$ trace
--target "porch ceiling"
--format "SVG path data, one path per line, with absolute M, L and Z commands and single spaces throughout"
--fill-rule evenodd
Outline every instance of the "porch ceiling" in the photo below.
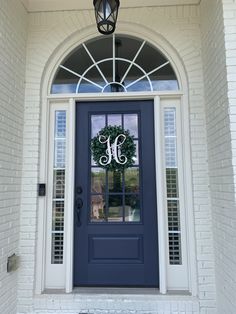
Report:
M 29 12 L 48 11 L 72 10 L 93 9 L 93 0 L 66 0 L 68 1 L 62 0 L 21 0 L 21 1 Z M 194 5 L 199 4 L 200 0 L 125 0 L 123 1 L 121 0 L 121 7 L 125 8 L 130 7 L 138 7 L 161 6 L 185 5 Z

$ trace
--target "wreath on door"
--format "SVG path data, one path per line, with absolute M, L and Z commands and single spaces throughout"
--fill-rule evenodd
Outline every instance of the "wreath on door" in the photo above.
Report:
M 100 167 L 110 171 L 121 171 L 134 165 L 136 157 L 136 146 L 134 142 L 134 136 L 131 136 L 129 130 L 125 130 L 120 126 L 106 126 L 100 130 L 98 134 L 91 140 L 91 148 L 93 159 Z

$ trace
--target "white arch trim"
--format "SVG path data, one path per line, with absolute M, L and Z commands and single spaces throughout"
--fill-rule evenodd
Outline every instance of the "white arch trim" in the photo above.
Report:
M 116 32 L 118 34 L 128 35 L 140 38 L 145 41 L 150 43 L 159 50 L 161 51 L 164 56 L 165 56 L 172 66 L 176 74 L 179 83 L 180 89 L 185 95 L 188 91 L 188 85 L 187 72 L 183 63 L 177 51 L 163 36 L 144 26 L 139 24 L 130 23 L 119 21 L 119 25 Z M 61 43 L 55 48 L 53 53 L 49 57 L 48 61 L 46 65 L 42 65 L 44 68 L 44 70 L 41 81 L 41 98 L 46 95 L 50 95 L 50 89 L 56 72 L 60 65 L 67 56 L 76 48 L 91 39 L 98 37 L 98 33 L 94 31 L 94 27 L 90 26 L 83 30 L 77 31 L 70 35 L 65 41 Z
M 54 50 L 44 67 L 44 71 L 42 76 L 40 89 L 41 113 L 41 132 L 40 155 L 40 166 L 39 181 L 46 182 L 48 170 L 47 165 L 48 150 L 49 103 L 51 99 L 63 102 L 68 102 L 69 106 L 69 110 L 73 115 L 75 101 L 82 98 L 95 99 L 99 94 L 85 95 L 76 94 L 58 95 L 49 96 L 52 81 L 59 66 L 66 56 L 77 47 L 87 41 L 97 36 L 93 26 L 73 33 L 65 40 L 60 43 Z M 172 96 L 181 96 L 181 113 L 183 122 L 181 127 L 183 134 L 189 135 L 188 79 L 184 64 L 174 47 L 161 35 L 142 25 L 119 21 L 119 26 L 116 33 L 133 36 L 142 39 L 150 43 L 162 52 L 170 62 L 176 74 L 180 87 L 180 91 L 176 93 L 146 93 L 135 93 L 131 93 L 121 98 L 154 98 L 155 96 L 155 105 L 158 105 L 160 97 Z M 190 136 L 186 136 L 183 146 L 183 157 L 185 161 L 185 169 L 184 174 L 186 191 L 185 195 L 186 213 L 188 248 L 191 248 L 188 253 L 189 269 L 189 288 L 193 296 L 197 296 L 197 285 L 196 262 L 194 232 L 193 201 L 192 191 L 191 166 L 190 141 Z M 45 259 L 46 209 L 47 205 L 45 200 L 41 198 L 38 202 L 39 211 L 38 220 L 38 237 L 36 267 L 36 294 L 40 294 L 44 290 L 45 284 Z M 69 255 L 66 259 L 66 271 L 65 288 L 66 292 L 71 292 L 73 287 L 72 279 L 73 269 L 72 261 L 73 259 L 73 232 L 70 236 L 66 236 L 66 240 L 68 244 L 67 252 Z M 160 291 L 166 294 L 166 269 L 165 264 L 167 260 L 167 253 L 163 241 L 165 234 L 159 234 L 159 251 L 163 250 L 160 256 Z M 118 96 L 114 93 L 105 94 L 104 92 L 102 99 L 114 99 Z M 69 132 L 73 134 L 74 123 L 73 118 L 70 122 L 71 126 Z M 69 147 L 71 153 L 73 154 L 73 147 Z M 69 161 L 73 164 L 73 158 Z M 98 97 L 101 99 L 101 93 Z

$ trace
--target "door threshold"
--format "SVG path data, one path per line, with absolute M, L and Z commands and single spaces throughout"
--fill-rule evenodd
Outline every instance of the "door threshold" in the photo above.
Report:
M 160 294 L 159 289 L 159 288 L 133 287 L 76 287 L 73 289 L 73 293 L 78 294 L 104 294 L 109 295 L 111 294 L 116 295 L 114 294 L 122 295 L 120 294 L 129 295 L 156 295 Z
M 185 290 L 173 290 L 169 291 L 168 290 L 166 294 L 161 294 L 159 290 L 159 288 L 137 287 L 75 287 L 71 293 L 68 294 L 80 295 L 104 295 L 109 296 L 107 295 L 112 295 L 116 296 L 121 295 L 146 296 L 161 296 L 166 297 L 164 296 L 175 297 L 188 297 L 192 296 L 190 292 Z M 64 289 L 47 289 L 42 293 L 48 295 L 52 294 L 56 295 L 61 294 L 66 294 Z
M 77 294 L 86 294 L 107 295 L 147 295 L 152 296 L 150 295 L 169 296 L 191 296 L 191 292 L 184 290 L 173 290 L 169 291 L 168 290 L 166 294 L 161 294 L 159 288 L 151 287 L 152 288 L 146 287 L 75 287 L 72 293 Z

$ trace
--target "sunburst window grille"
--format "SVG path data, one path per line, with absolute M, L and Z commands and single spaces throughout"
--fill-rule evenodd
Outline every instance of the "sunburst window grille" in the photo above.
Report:
M 117 35 L 113 35 L 105 38 L 101 37 L 95 39 L 81 45 L 72 52 L 60 65 L 53 81 L 51 92 L 52 94 L 81 93 L 97 93 L 151 91 L 149 92 L 158 91 L 179 90 L 179 85 L 175 73 L 169 61 L 161 52 L 145 41 L 125 36 Z

